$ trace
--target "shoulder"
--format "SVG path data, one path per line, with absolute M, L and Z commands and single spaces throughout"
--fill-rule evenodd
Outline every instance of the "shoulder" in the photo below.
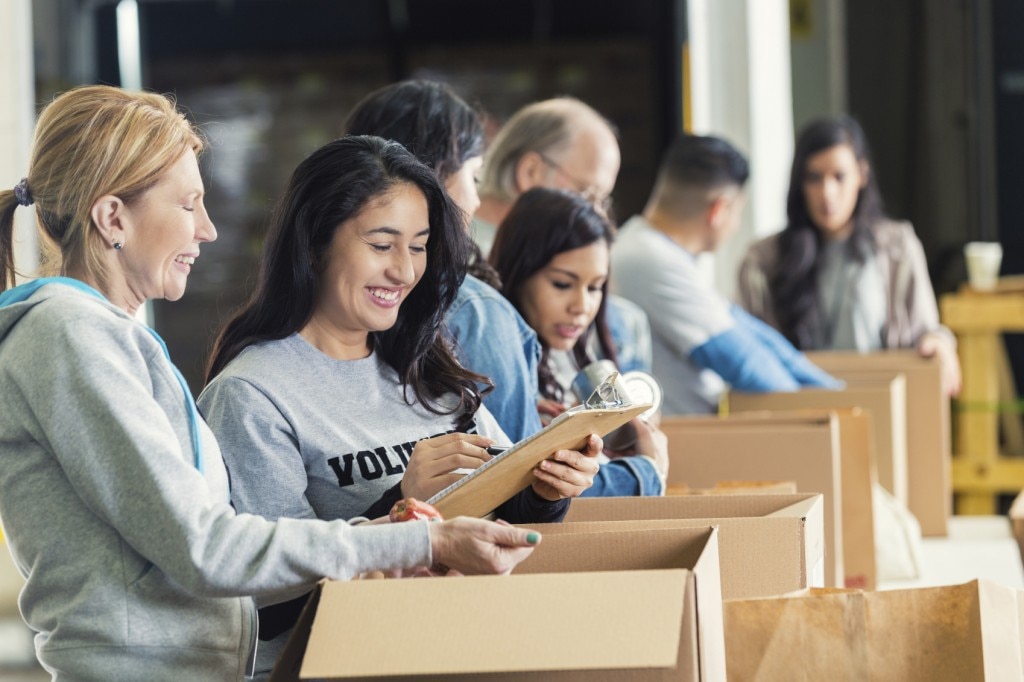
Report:
M 917 251 L 923 249 L 912 225 L 909 221 L 886 219 L 877 222 L 870 227 L 872 239 L 878 251 L 894 258 L 900 258 L 909 251 Z
M 457 296 L 446 317 L 450 325 L 458 326 L 463 323 L 485 320 L 489 323 L 514 322 L 519 318 L 519 314 L 511 303 L 499 292 L 489 285 L 471 275 L 467 275 L 458 292 Z
M 764 271 L 773 267 L 778 258 L 779 240 L 780 232 L 756 241 L 750 245 L 742 262 L 743 267 L 754 268 Z
M 39 339 L 44 338 L 47 342 L 42 346 L 53 348 L 55 352 L 60 352 L 54 346 L 67 347 L 95 348 L 106 350 L 137 350 L 146 357 L 162 352 L 159 343 L 145 327 L 125 312 L 106 301 L 68 287 L 57 285 L 47 285 L 33 295 L 18 325 L 20 331 L 37 345 Z
M 620 227 L 613 246 L 613 251 L 617 249 L 621 252 L 638 245 L 648 244 L 659 237 L 657 233 L 651 226 L 643 216 L 635 215 L 628 220 Z

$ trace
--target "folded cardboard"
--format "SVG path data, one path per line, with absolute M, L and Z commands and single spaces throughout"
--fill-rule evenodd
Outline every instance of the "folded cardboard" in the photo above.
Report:
M 728 414 L 745 411 L 847 408 L 859 407 L 871 414 L 875 443 L 875 459 L 879 482 L 906 506 L 908 499 L 906 419 L 906 381 L 904 375 L 888 376 L 876 373 L 872 376 L 863 375 L 856 381 L 852 381 L 842 390 L 807 389 L 791 392 L 762 393 L 758 394 L 733 392 L 728 393 Z
M 662 497 L 580 498 L 573 500 L 562 526 L 599 530 L 659 527 L 685 527 L 718 526 L 722 593 L 724 598 L 740 598 L 775 595 L 822 584 L 824 572 L 824 537 L 823 500 L 819 493 Z
M 660 426 L 667 436 L 670 461 L 668 480 L 669 485 L 685 484 L 696 487 L 710 487 L 720 480 L 735 479 L 768 480 L 794 480 L 801 492 L 822 493 L 823 497 L 825 551 L 824 578 L 826 586 L 840 587 L 844 585 L 843 551 L 841 526 L 842 512 L 842 493 L 839 421 L 834 413 L 818 412 L 813 415 L 779 419 L 759 415 L 752 419 L 706 416 L 664 418 Z
M 807 354 L 813 362 L 839 378 L 848 380 L 858 374 L 888 370 L 904 374 L 906 380 L 907 416 L 908 507 L 918 520 L 924 536 L 946 536 L 948 520 L 952 512 L 950 403 L 943 390 L 941 368 L 938 358 L 923 358 L 914 350 L 894 350 L 861 354 L 853 352 L 816 352 Z
M 593 680 L 726 680 L 716 529 L 705 527 L 610 533 L 565 533 L 545 536 L 530 557 L 509 576 L 481 576 L 457 578 L 323 582 L 311 597 L 272 675 L 271 680 L 327 679 L 511 681 L 518 680 L 588 681 Z
M 963 585 L 895 591 L 831 593 L 781 598 L 727 601 L 724 605 L 729 680 L 896 680 L 913 682 L 1014 681 L 1024 680 L 1024 661 L 1021 648 L 1024 640 L 1024 593 L 986 581 L 974 581 Z
M 1014 500 L 1009 511 L 1009 516 L 1014 535 L 1020 548 L 1022 560 L 1024 562 L 1024 490 Z
M 748 481 L 733 480 L 729 481 L 717 481 L 712 488 L 692 488 L 684 484 L 674 484 L 666 486 L 665 495 L 670 496 L 697 495 L 762 494 L 793 494 L 797 492 L 797 487 L 795 481 Z

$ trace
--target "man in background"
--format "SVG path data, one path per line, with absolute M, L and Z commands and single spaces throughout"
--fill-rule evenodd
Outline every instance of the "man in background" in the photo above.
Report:
M 577 192 L 607 214 L 611 205 L 611 198 L 621 163 L 620 151 L 615 131 L 609 122 L 590 106 L 575 98 L 561 97 L 530 104 L 514 114 L 497 135 L 486 153 L 479 189 L 481 203 L 471 226 L 471 234 L 485 255 L 489 252 L 496 230 L 519 195 L 536 186 Z M 651 343 L 650 326 L 643 311 L 631 302 L 612 295 L 608 302 L 608 323 L 615 344 L 621 371 L 651 370 Z
M 696 265 L 697 255 L 715 251 L 738 228 L 745 202 L 744 187 L 750 173 L 747 161 L 731 144 L 719 138 L 685 135 L 677 139 L 665 155 L 645 210 L 624 224 L 612 249 L 611 281 L 613 290 L 641 306 L 650 318 L 653 335 L 653 372 L 664 389 L 663 412 L 668 415 L 715 412 L 727 384 L 740 391 L 758 392 L 795 390 L 803 386 L 838 388 L 842 384 L 811 363 L 778 332 L 731 303 L 700 278 Z

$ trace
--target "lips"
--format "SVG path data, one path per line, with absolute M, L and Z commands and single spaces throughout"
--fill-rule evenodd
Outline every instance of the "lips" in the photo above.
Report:
M 402 289 L 395 289 L 379 287 L 368 287 L 367 291 L 372 302 L 380 306 L 389 308 L 398 305 L 401 300 Z
M 559 337 L 567 339 L 576 339 L 581 335 L 585 328 L 578 325 L 568 325 L 560 324 L 555 326 L 556 333 Z

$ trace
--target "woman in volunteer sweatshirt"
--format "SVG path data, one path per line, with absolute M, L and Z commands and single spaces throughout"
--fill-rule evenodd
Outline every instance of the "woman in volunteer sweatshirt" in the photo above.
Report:
M 368 570 L 423 569 L 437 562 L 465 572 L 506 572 L 528 554 L 531 537 L 524 531 L 478 520 L 352 526 L 344 521 L 277 520 L 236 513 L 229 503 L 227 475 L 215 438 L 199 417 L 187 386 L 156 333 L 134 319 L 137 308 L 150 298 L 179 299 L 203 244 L 217 237 L 206 211 L 196 156 L 204 145 L 194 129 L 165 97 L 93 85 L 65 93 L 48 105 L 39 116 L 27 177 L 0 195 L 0 308 L 0 517 L 9 549 L 26 582 L 18 605 L 36 636 L 37 657 L 55 679 L 231 680 L 243 677 L 256 635 L 256 611 L 251 597 L 306 592 L 321 577 L 344 579 Z M 49 255 L 46 268 L 57 276 L 14 287 L 13 216 L 17 207 L 33 205 Z

